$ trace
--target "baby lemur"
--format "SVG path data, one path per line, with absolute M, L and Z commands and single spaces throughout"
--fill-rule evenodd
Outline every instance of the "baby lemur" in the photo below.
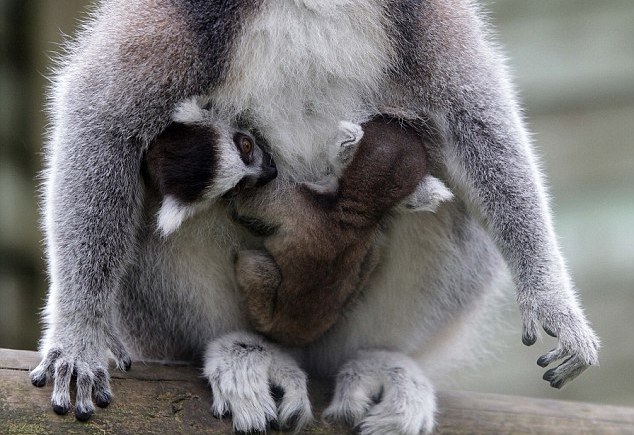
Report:
M 415 131 L 390 118 L 379 117 L 360 126 L 349 122 L 340 123 L 337 138 L 332 142 L 331 164 L 337 177 L 320 183 L 295 183 L 283 188 L 244 189 L 240 188 L 265 184 L 269 179 L 246 186 L 243 181 L 230 191 L 234 218 L 255 234 L 264 237 L 264 249 L 240 251 L 236 257 L 235 268 L 238 284 L 245 293 L 248 312 L 255 328 L 262 333 L 286 345 L 303 345 L 316 340 L 334 324 L 347 304 L 361 288 L 378 262 L 381 227 L 390 211 L 400 204 L 414 210 L 434 210 L 438 203 L 453 196 L 439 180 L 426 174 L 426 156 L 424 143 Z M 173 192 L 190 192 L 181 196 L 181 207 L 187 207 L 187 216 L 193 214 L 200 201 L 197 197 L 201 192 L 219 192 L 219 180 L 214 177 L 215 172 L 204 168 L 205 163 L 221 160 L 216 156 L 203 157 L 199 151 L 211 148 L 194 144 L 212 142 L 219 144 L 215 137 L 226 133 L 211 129 L 208 121 L 206 127 L 181 125 L 169 127 L 148 150 L 147 169 L 157 186 L 167 186 L 159 189 L 164 196 L 157 225 L 165 235 L 175 229 L 182 220 L 164 218 L 173 207 Z M 237 149 L 245 149 L 268 156 L 248 132 L 235 131 Z M 212 154 L 222 155 L 228 151 L 216 145 Z
M 380 255 L 379 240 L 382 225 L 390 212 L 401 203 L 412 209 L 434 209 L 439 202 L 453 196 L 440 181 L 426 174 L 426 153 L 423 141 L 414 130 L 393 119 L 378 117 L 364 124 L 362 130 L 356 124 L 342 123 L 341 128 L 348 131 L 349 139 L 341 142 L 332 163 L 334 167 L 343 166 L 338 177 L 330 185 L 300 183 L 281 190 L 266 188 L 237 196 L 233 202 L 237 219 L 256 232 L 265 233 L 264 249 L 242 251 L 238 254 L 235 267 L 238 283 L 246 294 L 249 313 L 256 330 L 286 345 L 305 345 L 319 338 L 339 319 L 343 309 L 362 287 L 377 264 Z

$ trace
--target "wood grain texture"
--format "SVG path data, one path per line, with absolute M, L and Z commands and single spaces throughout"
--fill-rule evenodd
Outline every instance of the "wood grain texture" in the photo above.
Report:
M 217 420 L 210 414 L 211 400 L 210 389 L 197 368 L 185 365 L 172 365 L 136 362 L 127 374 L 112 369 L 112 385 L 115 397 L 108 409 L 98 409 L 88 423 L 77 422 L 72 414 L 61 417 L 53 412 L 50 405 L 51 385 L 38 389 L 31 385 L 27 372 L 40 361 L 36 352 L 0 349 L 0 434 L 232 434 L 230 420 Z M 439 393 L 438 434 L 634 434 L 634 408 L 620 407 L 466 392 L 449 391 Z M 314 381 L 309 386 L 316 416 L 325 407 L 329 398 L 330 385 L 324 381 Z M 351 434 L 344 427 L 328 426 L 319 422 L 302 433 L 313 434 Z

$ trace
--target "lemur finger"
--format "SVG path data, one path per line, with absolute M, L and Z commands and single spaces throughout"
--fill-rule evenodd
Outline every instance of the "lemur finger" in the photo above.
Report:
M 92 394 L 94 382 L 93 373 L 86 362 L 77 362 L 76 367 L 77 376 L 76 389 L 75 414 L 78 421 L 88 421 L 94 412 L 94 406 L 92 400 Z
M 524 323 L 523 328 L 522 341 L 524 345 L 529 346 L 533 345 L 537 339 L 537 330 L 536 323 L 534 320 L 530 320 Z
M 214 388 L 212 387 L 213 398 L 212 403 L 212 407 L 211 412 L 214 417 L 220 419 L 226 418 L 231 416 L 230 408 L 226 400 L 220 397 L 220 393 L 214 393 Z
M 542 326 L 544 330 L 549 336 L 554 337 L 558 337 L 558 335 L 556 331 L 551 326 L 547 324 L 543 324 Z
M 99 368 L 95 370 L 94 377 L 93 393 L 94 395 L 96 405 L 101 408 L 106 408 L 110 403 L 112 399 L 112 392 L 110 386 L 110 381 L 108 371 L 104 368 Z
M 382 386 L 377 376 L 371 376 L 358 370 L 354 370 L 354 366 L 350 365 L 338 374 L 337 379 L 334 396 L 331 403 L 322 413 L 322 419 L 331 423 L 341 422 L 350 425 L 356 425 L 360 423 L 363 417 L 374 404 L 374 399 L 381 395 Z
M 52 373 L 53 365 L 60 355 L 60 351 L 57 349 L 53 349 L 48 352 L 44 358 L 40 363 L 30 374 L 31 381 L 34 386 L 39 387 L 43 387 L 46 383 L 48 374 Z
M 131 356 L 130 355 L 121 341 L 115 336 L 110 331 L 107 336 L 107 344 L 114 357 L 116 366 L 119 370 L 126 371 L 130 369 L 132 362 Z
M 549 382 L 551 387 L 559 389 L 563 387 L 565 384 L 579 376 L 588 366 L 588 365 L 581 361 L 579 357 L 574 356 L 569 358 L 556 368 L 549 370 L 544 374 L 543 379 Z
M 308 397 L 307 382 L 307 376 L 290 357 L 280 352 L 274 352 L 274 359 L 269 372 L 271 385 L 271 395 L 275 402 L 277 409 L 277 418 L 271 422 L 271 426 L 277 430 L 301 429 L 310 423 L 313 419 L 310 402 Z
M 541 367 L 545 367 L 549 365 L 555 361 L 563 358 L 570 353 L 562 347 L 557 347 L 546 354 L 541 356 L 537 361 L 537 364 Z
M 70 396 L 70 386 L 73 369 L 73 363 L 59 359 L 55 363 L 53 378 L 54 381 L 52 397 L 52 404 L 54 412 L 60 415 L 64 415 L 67 414 L 71 407 Z
M 338 136 L 339 142 L 341 146 L 351 145 L 360 141 L 363 135 L 363 129 L 361 125 L 352 122 L 346 121 L 340 121 L 338 127 Z

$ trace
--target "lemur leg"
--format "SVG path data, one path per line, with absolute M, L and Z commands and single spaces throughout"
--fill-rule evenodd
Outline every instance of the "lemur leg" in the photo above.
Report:
M 298 431 L 311 422 L 313 418 L 307 390 L 307 377 L 291 357 L 283 353 L 281 349 L 257 335 L 247 332 L 233 332 L 212 341 L 208 347 L 205 357 L 204 373 L 210 382 L 213 394 L 212 412 L 219 418 L 227 414 L 232 414 L 234 429 L 239 432 L 264 432 L 270 424 L 283 428 L 295 427 Z
M 277 298 L 277 292 L 282 280 L 281 274 L 275 261 L 267 251 L 263 250 L 245 250 L 238 253 L 235 264 L 235 270 L 238 283 L 240 287 L 245 294 L 249 313 L 251 318 L 259 329 L 267 330 L 275 311 Z
M 327 420 L 340 422 L 357 427 L 359 433 L 365 435 L 395 433 L 407 435 L 417 435 L 421 433 L 430 433 L 434 426 L 434 417 L 436 410 L 436 402 L 434 389 L 417 364 L 407 356 L 399 353 L 384 351 L 360 351 L 355 358 L 345 364 L 337 375 L 333 400 L 324 412 L 322 417 Z

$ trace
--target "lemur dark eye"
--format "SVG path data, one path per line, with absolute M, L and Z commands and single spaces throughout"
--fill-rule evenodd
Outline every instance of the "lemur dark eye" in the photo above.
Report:
M 251 153 L 253 149 L 253 143 L 249 137 L 243 136 L 240 140 L 240 150 L 242 153 L 247 155 Z

